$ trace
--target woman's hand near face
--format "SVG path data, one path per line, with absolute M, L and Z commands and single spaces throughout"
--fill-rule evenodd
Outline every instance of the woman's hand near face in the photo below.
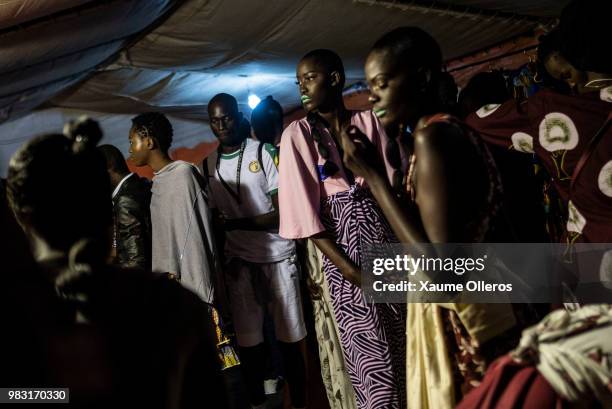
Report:
M 384 213 L 398 239 L 402 242 L 412 244 L 429 242 L 420 222 L 420 219 L 413 206 L 407 207 L 405 203 L 398 200 L 386 177 L 384 166 L 376 148 L 358 128 L 351 126 L 341 132 L 341 143 L 343 150 L 343 159 L 345 166 L 351 170 L 354 174 L 363 177 L 366 181 L 370 190 Z M 355 275 L 348 270 L 344 275 L 348 278 Z
M 360 130 L 352 125 L 342 130 L 340 141 L 343 152 L 343 161 L 346 167 L 353 172 L 356 176 L 360 176 L 370 182 L 377 177 L 383 176 L 381 172 L 384 168 L 382 161 L 376 148 Z

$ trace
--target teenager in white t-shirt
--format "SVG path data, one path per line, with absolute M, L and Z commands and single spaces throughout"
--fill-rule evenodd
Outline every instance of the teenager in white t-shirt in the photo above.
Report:
M 248 124 L 239 111 L 235 98 L 227 94 L 218 94 L 209 102 L 208 109 L 211 128 L 220 142 L 219 149 L 204 161 L 203 170 L 207 180 L 209 203 L 218 226 L 224 231 L 225 274 L 234 324 L 246 376 L 250 402 L 254 408 L 265 408 L 265 397 L 263 383 L 265 372 L 265 358 L 263 330 L 264 308 L 268 309 L 272 317 L 284 362 L 293 408 L 305 407 L 305 369 L 299 343 L 306 335 L 300 296 L 296 255 L 294 242 L 281 238 L 278 234 L 279 216 L 277 195 L 278 183 L 277 157 L 276 150 L 272 145 L 260 143 L 249 138 Z

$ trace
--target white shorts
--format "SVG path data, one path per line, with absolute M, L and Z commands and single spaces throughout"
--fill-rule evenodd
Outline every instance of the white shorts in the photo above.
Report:
M 297 342 L 306 336 L 306 331 L 303 315 L 296 258 L 293 256 L 278 262 L 261 264 L 237 263 L 231 263 L 237 270 L 225 273 L 231 307 L 231 312 L 239 346 L 246 347 L 255 346 L 263 342 L 264 306 L 267 308 L 274 322 L 276 339 L 282 342 L 289 343 Z

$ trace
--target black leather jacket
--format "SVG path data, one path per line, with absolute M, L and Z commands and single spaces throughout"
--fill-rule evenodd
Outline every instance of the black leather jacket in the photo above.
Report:
M 135 174 L 126 179 L 113 199 L 114 221 L 114 244 L 116 251 L 115 264 L 125 267 L 136 267 L 149 271 L 151 267 L 151 238 L 150 207 L 150 182 Z

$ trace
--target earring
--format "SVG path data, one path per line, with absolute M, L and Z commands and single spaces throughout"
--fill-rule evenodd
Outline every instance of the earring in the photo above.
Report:
M 543 82 L 543 80 L 539 71 L 536 71 L 533 78 L 534 83 L 536 83 L 538 84 Z

